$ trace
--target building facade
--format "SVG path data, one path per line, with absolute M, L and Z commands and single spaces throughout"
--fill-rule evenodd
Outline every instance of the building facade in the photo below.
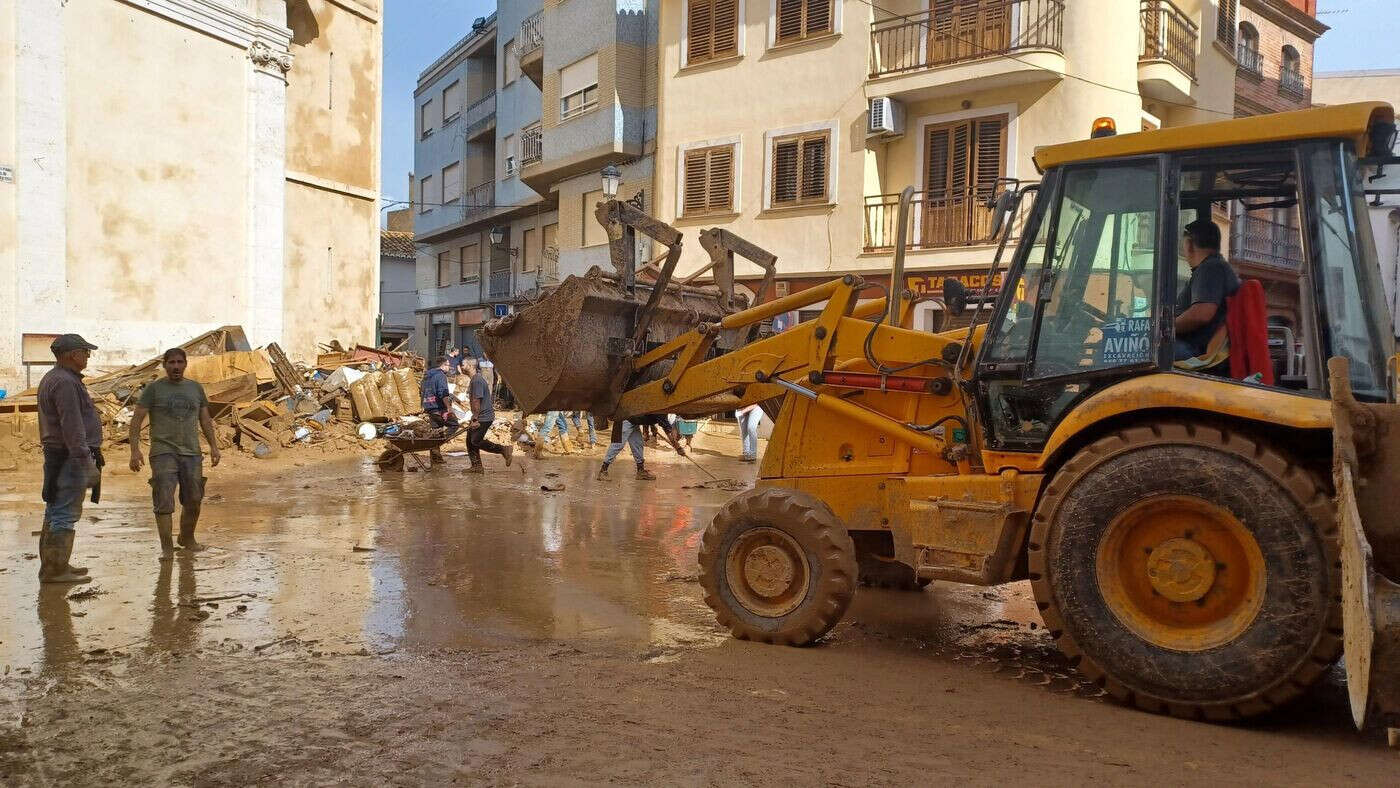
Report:
M 538 122 L 539 89 L 519 76 L 518 61 L 505 55 L 514 48 L 513 38 L 499 35 L 501 18 L 511 21 L 510 32 L 519 29 L 518 9 L 477 20 L 471 32 L 422 72 L 415 94 L 416 122 L 415 163 L 415 241 L 418 247 L 416 330 L 418 352 L 435 357 L 455 346 L 481 354 L 475 331 L 495 315 L 507 313 L 537 287 L 546 245 L 544 239 L 556 221 L 552 203 L 521 183 L 516 149 L 521 129 Z
M 413 239 L 411 217 L 408 208 L 394 213 L 401 213 L 406 222 L 395 222 L 397 217 L 391 214 L 388 229 L 381 230 L 380 251 L 379 288 L 378 343 L 396 345 L 412 337 L 415 329 L 415 315 L 418 304 L 416 279 L 417 251 Z
M 92 362 L 98 368 L 143 361 L 163 349 L 221 325 L 240 324 L 257 345 L 277 340 L 293 358 L 313 358 L 319 341 L 372 341 L 377 298 L 380 105 L 382 30 L 380 0 L 166 0 L 159 2 L 15 0 L 0 6 L 0 387 L 20 388 L 30 367 L 48 364 L 46 336 L 76 330 L 101 347 Z
M 917 292 L 938 288 L 948 275 L 981 289 L 992 254 L 987 198 L 1011 183 L 1038 179 L 1031 157 L 1036 146 L 1087 137 L 1096 118 L 1111 117 L 1121 133 L 1233 117 L 1236 67 L 1231 20 L 1222 26 L 1217 0 L 1002 0 L 868 3 L 840 0 L 661 0 L 657 215 L 685 230 L 721 225 L 778 255 L 780 296 L 848 271 L 876 280 L 890 268 L 899 193 L 908 185 L 917 190 L 906 262 L 909 286 Z M 693 270 L 707 262 L 697 244 L 686 249 L 680 270 Z M 932 313 L 918 316 L 921 325 L 934 324 Z M 758 276 L 756 268 L 740 266 L 741 275 Z

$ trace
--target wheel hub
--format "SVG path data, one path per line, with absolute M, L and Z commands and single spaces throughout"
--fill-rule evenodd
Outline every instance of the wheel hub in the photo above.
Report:
M 1202 598 L 1210 590 L 1216 579 L 1215 559 L 1205 547 L 1193 539 L 1179 537 L 1168 539 L 1153 549 L 1147 560 L 1147 573 L 1153 589 L 1162 596 L 1173 602 L 1194 602 Z
M 1231 512 L 1202 498 L 1185 495 L 1162 495 L 1139 501 L 1119 513 L 1107 526 L 1097 549 L 1096 570 L 1100 593 L 1120 623 L 1146 641 L 1165 648 L 1187 652 L 1205 650 L 1232 641 L 1252 625 L 1262 607 L 1266 583 L 1264 556 L 1249 529 Z
M 804 550 L 792 536 L 778 528 L 762 526 L 746 530 L 736 538 L 730 547 L 725 561 L 727 584 L 736 601 L 754 614 L 772 618 L 782 617 L 796 609 L 806 597 L 811 583 L 811 571 Z

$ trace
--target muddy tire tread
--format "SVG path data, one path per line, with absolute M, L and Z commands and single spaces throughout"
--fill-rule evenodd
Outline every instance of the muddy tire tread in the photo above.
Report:
M 1103 436 L 1072 456 L 1052 477 L 1033 516 L 1028 548 L 1028 567 L 1034 595 L 1045 625 L 1061 651 L 1081 673 L 1121 702 L 1148 711 L 1189 719 L 1233 720 L 1263 714 L 1291 702 L 1306 691 L 1341 655 L 1341 575 L 1340 548 L 1332 501 L 1321 481 L 1312 473 L 1292 462 L 1285 453 L 1247 434 L 1215 426 L 1166 421 L 1133 426 Z M 1179 704 L 1131 688 L 1114 679 L 1084 651 L 1068 631 L 1050 583 L 1047 544 L 1054 515 L 1066 492 L 1089 471 L 1119 454 L 1149 444 L 1190 444 L 1215 449 L 1250 461 L 1286 489 L 1310 519 L 1323 547 L 1332 595 L 1325 627 L 1312 645 L 1308 658 L 1301 661 L 1292 673 L 1251 695 L 1220 704 Z

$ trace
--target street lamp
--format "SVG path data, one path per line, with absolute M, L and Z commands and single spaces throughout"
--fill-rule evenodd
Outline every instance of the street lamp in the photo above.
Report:
M 610 164 L 601 171 L 601 175 L 603 180 L 603 190 L 605 198 L 611 200 L 616 198 L 621 181 L 621 172 L 616 166 Z
M 492 245 L 499 246 L 503 244 L 505 239 L 505 228 L 501 226 L 493 226 L 490 230 L 490 238 Z

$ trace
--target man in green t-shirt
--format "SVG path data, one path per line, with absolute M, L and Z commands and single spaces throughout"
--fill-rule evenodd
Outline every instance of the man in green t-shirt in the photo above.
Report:
M 172 540 L 172 520 L 177 485 L 181 507 L 179 547 L 192 552 L 204 549 L 196 541 L 194 535 L 204 492 L 204 480 L 199 435 L 202 430 L 210 449 L 211 466 L 217 466 L 221 458 L 205 392 L 200 384 L 184 377 L 187 361 L 186 352 L 179 347 L 165 351 L 162 364 L 166 377 L 151 382 L 143 389 L 130 424 L 131 470 L 138 473 L 143 465 L 140 435 L 145 418 L 150 415 L 150 449 L 151 481 L 155 516 L 164 559 L 174 551 Z

